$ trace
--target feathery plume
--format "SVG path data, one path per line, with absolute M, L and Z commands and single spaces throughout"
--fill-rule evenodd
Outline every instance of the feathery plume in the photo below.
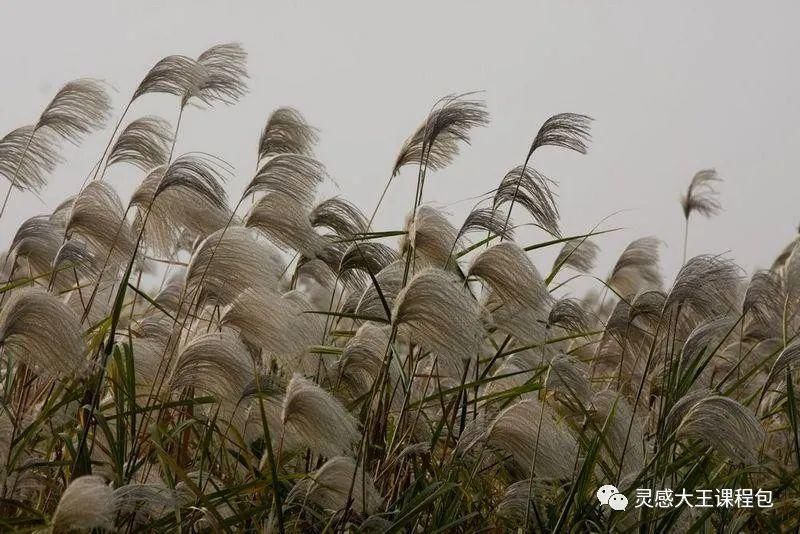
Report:
M 38 130 L 47 127 L 69 142 L 76 143 L 85 135 L 104 126 L 109 116 L 110 104 L 109 97 L 99 81 L 90 79 L 80 79 L 69 82 L 62 87 L 41 115 L 34 129 Z
M 20 258 L 24 257 L 33 273 L 45 273 L 49 271 L 63 240 L 63 227 L 53 221 L 52 217 L 47 215 L 33 216 L 21 224 L 13 238 L 10 246 L 9 255 L 7 259 L 9 268 L 13 268 Z
M 548 408 L 544 407 L 535 399 L 527 399 L 516 403 L 501 411 L 487 429 L 487 445 L 509 455 L 517 467 L 526 475 L 533 474 L 538 477 L 561 479 L 570 477 L 578 450 L 576 441 L 565 427 L 557 422 Z M 541 409 L 545 410 L 542 416 Z M 541 425 L 538 424 L 541 416 Z
M 437 104 L 435 108 L 417 129 L 412 136 L 405 141 L 397 158 L 391 176 L 396 176 L 405 165 L 412 164 L 424 164 L 427 169 L 437 170 L 447 166 L 459 153 L 459 143 L 470 144 L 470 130 L 475 127 L 488 125 L 489 117 L 483 102 L 464 98 L 470 94 L 444 96 Z
M 24 126 L 7 133 L 0 141 L 0 174 L 16 187 L 20 189 L 39 191 L 47 184 L 47 177 L 61 161 L 58 151 L 58 145 L 54 132 L 47 130 L 36 130 L 36 126 Z
M 540 275 L 524 250 L 514 243 L 507 241 L 488 248 L 475 258 L 468 272 L 469 277 L 478 277 L 488 286 L 489 290 L 484 300 L 484 306 L 490 312 L 494 324 L 500 330 L 511 334 L 524 343 L 533 343 L 541 341 L 544 337 L 544 328 L 552 299 Z
M 307 298 L 300 292 L 294 291 L 281 295 L 263 289 L 259 291 L 252 290 L 243 292 L 229 307 L 222 316 L 221 325 L 232 327 L 240 331 L 243 338 L 249 343 L 263 350 L 265 355 L 280 362 L 289 369 L 312 372 L 316 370 L 316 360 L 310 361 L 309 348 L 323 338 L 325 320 L 321 315 L 306 313 L 312 310 Z
M 555 146 L 575 151 L 583 154 L 587 154 L 587 144 L 590 139 L 590 124 L 593 119 L 589 116 L 572 113 L 561 113 L 548 118 L 540 128 L 529 150 L 528 159 L 535 150 L 542 146 Z
M 499 236 L 504 240 L 513 240 L 514 232 L 513 224 L 509 225 L 506 224 L 506 214 L 494 208 L 481 208 L 479 209 L 473 209 L 467 216 L 457 234 L 457 241 L 467 234 L 476 231 L 484 231 L 494 235 Z
M 425 348 L 440 355 L 447 362 L 459 363 L 477 356 L 484 334 L 480 305 L 469 294 L 464 285 L 445 271 L 429 269 L 418 273 L 399 294 L 395 300 L 393 312 L 393 324 L 407 326 L 412 332 L 417 341 Z
M 513 242 L 503 242 L 487 249 L 474 259 L 468 271 L 468 275 L 477 277 L 486 282 L 493 292 L 505 303 L 515 303 L 533 310 L 541 310 L 551 299 L 542 279 L 535 267 L 523 249 Z
M 113 530 L 115 507 L 112 488 L 105 481 L 102 477 L 89 475 L 77 478 L 71 482 L 62 495 L 52 519 L 52 527 L 54 532 L 68 532 L 78 530 L 85 530 L 98 529 Z
M 404 261 L 399 260 L 391 263 L 375 275 L 376 280 L 379 288 L 390 309 L 393 307 L 397 297 L 403 286 Z M 388 321 L 389 319 L 386 314 L 381 297 L 374 283 L 370 282 L 355 302 L 355 313 L 360 316 L 384 318 Z M 345 305 L 346 310 L 352 309 L 352 306 Z
M 704 358 L 722 342 L 726 336 L 730 335 L 732 329 L 737 322 L 736 318 L 724 315 L 703 322 L 694 328 L 686 340 L 681 352 L 681 365 L 686 370 L 694 369 L 702 362 L 701 357 Z
M 186 271 L 184 284 L 187 294 L 196 298 L 198 303 L 213 303 L 223 305 L 229 304 L 246 289 L 261 288 L 268 290 L 275 287 L 284 269 L 283 261 L 278 252 L 267 242 L 258 239 L 252 230 L 241 227 L 231 227 L 226 230 L 219 230 L 210 235 L 200 243 L 193 253 Z
M 269 117 L 259 140 L 258 159 L 260 161 L 267 157 L 279 154 L 292 153 L 311 157 L 314 145 L 318 142 L 318 134 L 317 129 L 309 125 L 298 110 L 288 107 L 275 109 Z
M 132 255 L 135 244 L 135 240 L 130 227 L 125 218 L 125 211 L 117 193 L 109 184 L 103 182 L 95 181 L 86 185 L 76 198 L 66 228 L 66 234 L 70 239 L 77 237 L 86 243 L 95 253 L 104 257 L 113 251 L 114 255 L 119 261 L 123 261 Z
M 33 127 L 17 129 L 5 137 L 0 144 L 0 156 L 5 155 L 12 159 L 3 165 L 15 170 L 9 174 L 0 166 L 0 172 L 9 178 L 10 184 L 0 211 L 0 216 L 4 213 L 12 190 L 22 181 L 25 187 L 37 190 L 45 183 L 44 174 L 51 171 L 57 159 L 55 139 L 50 137 L 50 133 L 76 145 L 86 134 L 104 126 L 109 114 L 110 103 L 107 93 L 98 81 L 90 79 L 79 79 L 70 82 L 63 86 L 44 110 Z M 35 139 L 41 132 L 45 132 L 43 137 Z M 25 160 L 30 156 L 31 160 L 26 166 Z
M 768 337 L 776 336 L 780 334 L 783 310 L 785 298 L 781 276 L 771 270 L 762 270 L 754 273 L 748 285 L 742 305 L 742 312 L 749 315 L 751 321 L 747 328 L 748 335 L 752 336 L 757 332 L 766 332 Z
M 334 197 L 323 201 L 315 206 L 308 215 L 312 226 L 316 228 L 321 227 L 327 228 L 331 230 L 341 237 L 351 237 L 354 235 L 365 232 L 367 227 L 367 222 L 362 212 L 353 204 L 348 201 L 338 197 Z
M 75 276 L 80 278 L 97 275 L 101 268 L 100 258 L 93 254 L 86 244 L 78 240 L 73 239 L 65 242 L 58 250 L 52 262 L 51 268 L 52 272 L 53 287 L 66 290 L 75 284 Z M 68 269 L 72 271 L 61 273 L 61 269 Z
M 685 218 L 688 219 L 692 213 L 696 212 L 701 215 L 708 217 L 716 214 L 722 209 L 718 199 L 718 194 L 714 187 L 715 183 L 721 181 L 715 169 L 706 169 L 698 172 L 694 175 L 686 192 L 681 198 L 681 204 Z
M 774 362 L 764 383 L 762 395 L 767 392 L 774 382 L 785 379 L 787 369 L 792 371 L 800 360 L 800 341 L 795 341 L 784 348 Z
M 318 185 L 324 181 L 328 176 L 323 164 L 312 158 L 301 154 L 278 154 L 265 162 L 245 189 L 243 198 L 258 192 L 270 193 L 275 191 L 290 196 L 298 203 L 305 206 L 310 206 L 313 202 Z
M 705 443 L 729 458 L 747 465 L 752 465 L 758 463 L 758 451 L 764 438 L 764 431 L 759 422 L 751 412 L 735 400 L 727 397 L 714 395 L 704 398 L 688 409 L 677 430 L 677 437 L 684 439 L 696 439 Z
M 13 292 L 0 312 L 0 343 L 9 354 L 35 369 L 41 374 L 57 377 L 70 377 L 83 372 L 85 365 L 84 355 L 85 346 L 81 336 L 82 331 L 78 319 L 69 307 L 56 297 L 39 289 L 25 288 Z
M 587 273 L 591 271 L 594 267 L 597 255 L 600 247 L 593 242 L 585 239 L 580 240 L 572 240 L 565 242 L 560 251 L 553 264 L 552 271 L 565 267 L 569 267 L 579 272 Z
M 546 385 L 549 390 L 566 399 L 572 399 L 582 406 L 587 406 L 592 397 L 593 392 L 589 380 L 589 372 L 587 366 L 562 353 L 551 360 L 546 379 Z
M 133 514 L 133 525 L 142 525 L 152 519 L 160 517 L 177 506 L 178 502 L 176 492 L 160 482 L 158 483 L 128 484 L 113 490 L 113 499 L 118 513 L 123 515 Z
M 556 489 L 545 481 L 527 478 L 513 483 L 505 488 L 502 499 L 498 504 L 495 510 L 496 516 L 515 529 L 519 529 L 524 525 L 526 514 L 530 514 L 535 502 L 542 504 L 548 504 L 556 502 Z
M 718 256 L 702 255 L 690 259 L 680 270 L 664 304 L 665 309 L 680 305 L 691 308 L 699 316 L 708 318 L 726 314 L 735 307 L 735 301 L 741 276 L 741 270 L 733 261 Z
M 193 339 L 181 350 L 170 384 L 174 388 L 193 387 L 209 393 L 214 396 L 225 414 L 230 416 L 251 380 L 254 372 L 253 360 L 244 345 L 235 334 L 229 331 L 205 333 Z
M 261 198 L 251 209 L 244 221 L 245 227 L 256 228 L 282 249 L 294 249 L 306 257 L 314 259 L 324 246 L 324 238 L 315 231 L 310 222 L 305 206 L 293 197 L 279 192 L 273 192 Z
M 371 476 L 363 474 L 361 469 L 351 457 L 337 456 L 329 460 L 321 467 L 293 487 L 288 498 L 288 502 L 295 502 L 301 499 L 308 501 L 326 510 L 335 512 L 347 507 L 348 495 L 352 494 L 353 501 L 352 506 L 353 510 L 365 515 L 375 512 L 381 505 L 382 499 L 374 485 Z M 352 492 L 349 490 L 353 486 Z
M 172 55 L 159 60 L 144 77 L 135 91 L 131 99 L 132 102 L 145 94 L 154 93 L 164 93 L 179 96 L 184 100 L 188 100 L 197 90 L 205 73 L 203 68 L 193 59 L 180 55 Z
M 342 257 L 338 272 L 342 273 L 351 270 L 358 270 L 377 275 L 381 271 L 389 265 L 398 260 L 397 252 L 392 248 L 384 244 L 370 241 L 371 242 L 355 243 L 349 246 Z
M 381 326 L 368 322 L 360 327 L 344 347 L 341 358 L 334 366 L 331 373 L 334 382 L 348 393 L 348 398 L 355 399 L 369 391 L 383 366 L 384 357 L 389 345 L 390 332 L 388 326 Z M 399 373 L 396 359 L 393 358 L 389 369 L 390 379 L 394 382 Z
M 551 308 L 547 320 L 547 328 L 557 327 L 571 333 L 582 333 L 587 331 L 589 323 L 589 319 L 581 301 L 571 298 L 561 298 L 556 301 Z
M 603 450 L 604 454 L 610 458 L 614 465 L 621 466 L 621 475 L 638 474 L 643 467 L 646 450 L 643 418 L 636 416 L 622 395 L 612 390 L 604 390 L 597 393 L 592 399 L 593 417 L 596 428 L 601 429 L 605 428 L 603 439 L 605 446 Z
M 660 241 L 653 237 L 643 237 L 630 243 L 619 257 L 606 283 L 621 296 L 627 297 L 636 293 L 641 290 L 654 289 L 660 289 L 662 284 L 660 271 L 658 263 L 659 259 L 659 250 Z
M 497 208 L 507 203 L 520 203 L 534 219 L 540 227 L 554 236 L 560 237 L 559 222 L 559 214 L 555 199 L 550 187 L 554 182 L 529 165 L 520 165 L 509 171 L 504 177 L 494 195 L 493 206 Z
M 456 238 L 456 230 L 443 214 L 438 210 L 429 206 L 423 205 L 418 208 L 408 220 L 406 226 L 406 232 L 401 243 L 401 250 L 405 251 L 412 247 L 418 260 L 422 261 L 423 265 L 439 268 L 444 268 L 451 256 Z
M 348 413 L 342 404 L 319 386 L 296 373 L 287 385 L 281 418 L 288 436 L 294 437 L 288 444 L 292 447 L 296 446 L 307 447 L 316 453 L 325 456 L 335 456 L 352 450 L 352 445 L 361 438 L 356 419 Z
M 246 67 L 247 53 L 238 43 L 226 43 L 213 46 L 201 54 L 197 59 L 197 64 L 201 67 L 202 75 L 197 86 L 197 95 L 204 103 L 209 104 L 218 101 L 228 104 L 235 104 L 247 91 L 246 80 L 248 76 Z
M 187 238 L 193 239 L 203 238 L 225 226 L 230 218 L 230 210 L 227 203 L 227 195 L 223 187 L 226 171 L 210 158 L 189 154 L 178 158 L 165 170 L 160 166 L 146 177 L 133 193 L 130 204 L 139 208 L 134 224 L 138 229 L 147 220 L 145 239 L 148 244 L 165 255 L 171 254 L 179 244 L 180 240 Z
M 171 126 L 166 120 L 156 116 L 146 116 L 135 120 L 126 126 L 117 139 L 110 151 L 107 161 L 108 166 L 118 163 L 129 163 L 145 171 L 149 171 L 157 167 L 166 165 L 169 154 L 170 143 L 172 139 Z

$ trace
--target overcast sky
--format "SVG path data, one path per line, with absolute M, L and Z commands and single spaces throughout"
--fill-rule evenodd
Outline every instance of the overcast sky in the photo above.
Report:
M 494 188 L 508 169 L 520 164 L 538 127 L 551 114 L 568 111 L 594 116 L 593 139 L 588 156 L 551 149 L 538 152 L 533 165 L 557 181 L 564 233 L 582 233 L 615 212 L 607 225 L 626 227 L 625 231 L 596 239 L 603 251 L 598 273 L 605 274 L 625 245 L 634 238 L 653 234 L 664 240 L 663 269 L 671 277 L 680 261 L 684 229 L 678 198 L 697 169 L 715 167 L 724 180 L 720 190 L 724 213 L 710 220 L 698 218 L 691 222 L 689 254 L 729 252 L 744 268 L 765 267 L 797 231 L 800 156 L 800 78 L 796 65 L 800 42 L 796 27 L 800 6 L 797 2 L 577 2 L 348 2 L 189 1 L 137 2 L 6 2 L 0 34 L 0 134 L 34 120 L 62 83 L 82 75 L 105 79 L 116 87 L 114 120 L 144 73 L 161 57 L 175 53 L 195 56 L 217 42 L 240 41 L 249 52 L 250 92 L 238 106 L 186 111 L 176 153 L 199 150 L 216 154 L 236 167 L 230 195 L 237 198 L 254 169 L 258 134 L 271 110 L 284 104 L 298 108 L 322 132 L 318 153 L 339 185 L 339 192 L 370 212 L 385 183 L 401 143 L 421 121 L 437 97 L 454 92 L 483 90 L 493 120 L 490 126 L 474 133 L 473 142 L 451 167 L 429 176 L 424 199 L 445 205 L 459 222 L 470 202 L 451 204 Z M 68 160 L 55 173 L 41 198 L 17 193 L 0 224 L 2 249 L 23 219 L 47 211 L 78 188 L 111 131 L 92 136 L 80 148 L 63 151 Z M 398 229 L 412 200 L 416 175 L 410 168 L 400 176 L 376 225 L 384 229 Z M 178 109 L 175 99 L 150 96 L 131 111 L 130 118 L 156 109 L 173 122 Z M 108 174 L 125 199 L 140 175 L 120 168 Z M 547 238 L 532 232 L 523 236 L 526 243 Z M 543 267 L 551 256 L 542 252 L 534 257 Z

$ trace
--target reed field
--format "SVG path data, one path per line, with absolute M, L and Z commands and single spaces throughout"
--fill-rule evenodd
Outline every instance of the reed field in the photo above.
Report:
M 242 532 L 792 532 L 800 528 L 798 403 L 800 339 L 800 240 L 776 251 L 772 268 L 747 274 L 725 253 L 685 257 L 693 222 L 721 211 L 718 174 L 709 168 L 687 177 L 684 197 L 673 206 L 685 221 L 684 263 L 672 281 L 661 276 L 659 238 L 615 227 L 612 218 L 579 234 L 563 233 L 557 203 L 557 168 L 538 169 L 537 154 L 555 150 L 590 159 L 592 118 L 578 113 L 554 113 L 519 143 L 530 148 L 484 188 L 464 220 L 453 220 L 426 195 L 426 183 L 467 149 L 474 129 L 491 127 L 481 93 L 453 94 L 432 102 L 380 179 L 384 195 L 366 207 L 320 193 L 332 179 L 314 153 L 320 132 L 299 111 L 288 107 L 270 110 L 249 170 L 234 169 L 212 154 L 215 132 L 207 132 L 208 152 L 175 153 L 184 114 L 207 113 L 240 100 L 247 92 L 246 52 L 234 43 L 214 46 L 197 56 L 167 55 L 112 104 L 106 83 L 86 77 L 65 84 L 36 118 L 0 137 L 2 212 L 24 191 L 42 192 L 57 169 L 73 194 L 52 210 L 26 219 L 0 257 L 0 531 Z M 667 490 L 729 489 L 737 494 L 735 506 L 641 505 L 637 496 Z M 108 143 L 93 159 L 62 166 L 62 149 L 93 135 Z M 107 177 L 119 165 L 136 169 L 139 180 L 131 197 L 122 199 Z M 138 104 L 157 92 L 174 99 L 174 115 L 140 115 Z M 407 219 L 378 227 L 374 221 L 388 202 L 407 206 Z M 600 503 L 596 491 L 610 484 L 629 501 L 625 511 Z M 602 239 L 612 232 L 632 238 L 624 250 L 607 250 Z M 609 273 L 594 269 L 600 249 L 619 258 Z M 417 183 L 414 198 L 399 198 L 390 186 L 400 181 Z M 739 501 L 742 489 L 770 495 L 769 503 Z M 233 173 L 251 173 L 242 192 L 228 185 Z

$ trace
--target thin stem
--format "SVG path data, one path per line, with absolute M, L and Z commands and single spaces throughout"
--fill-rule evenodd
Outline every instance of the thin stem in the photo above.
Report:
M 26 145 L 17 165 L 4 199 L 2 206 L 0 209 L 0 218 L 2 218 L 9 200 L 11 193 L 17 182 L 19 173 L 21 169 L 24 160 L 28 153 L 33 138 L 38 129 L 34 128 L 26 143 Z
M 685 226 L 684 237 L 683 250 L 682 265 L 686 263 L 687 253 L 688 240 L 689 220 L 687 216 L 685 219 Z

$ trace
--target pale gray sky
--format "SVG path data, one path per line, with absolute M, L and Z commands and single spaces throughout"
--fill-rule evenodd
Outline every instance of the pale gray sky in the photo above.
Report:
M 663 266 L 671 277 L 680 261 L 683 229 L 678 197 L 696 170 L 714 166 L 722 177 L 722 216 L 692 220 L 689 253 L 729 251 L 746 269 L 766 266 L 793 235 L 800 216 L 796 208 L 800 184 L 795 173 L 800 166 L 800 79 L 795 64 L 800 48 L 800 35 L 796 30 L 800 7 L 797 2 L 650 2 L 528 1 L 511 3 L 402 1 L 392 3 L 358 2 L 174 1 L 166 2 L 6 2 L 0 36 L 0 60 L 4 74 L 0 87 L 0 133 L 33 121 L 61 84 L 80 75 L 105 79 L 116 87 L 116 115 L 151 64 L 172 53 L 195 56 L 216 42 L 239 41 L 248 49 L 251 91 L 238 106 L 186 112 L 176 152 L 200 150 L 217 154 L 237 167 L 230 194 L 236 198 L 253 170 L 258 133 L 270 111 L 281 105 L 295 106 L 322 131 L 318 153 L 346 196 L 370 212 L 383 186 L 402 142 L 422 120 L 437 97 L 454 92 L 484 90 L 493 124 L 475 133 L 473 143 L 451 167 L 428 177 L 425 198 L 446 204 L 487 191 L 521 160 L 542 121 L 556 112 L 571 111 L 595 116 L 592 145 L 587 156 L 547 148 L 536 154 L 535 167 L 558 181 L 563 231 L 580 234 L 607 215 L 625 209 L 608 223 L 629 229 L 597 240 L 603 251 L 598 273 L 604 274 L 629 240 L 651 234 L 664 239 Z M 57 170 L 43 196 L 44 204 L 30 194 L 15 194 L 10 209 L 0 223 L 0 248 L 5 247 L 21 220 L 49 209 L 78 189 L 109 133 L 93 135 L 81 148 L 64 150 L 68 162 Z M 413 196 L 416 174 L 408 170 L 393 187 L 377 227 L 399 229 Z M 157 109 L 173 122 L 178 108 L 173 99 L 154 96 L 134 109 L 131 118 Z M 131 170 L 111 170 L 109 178 L 126 197 L 139 176 Z M 459 221 L 470 203 L 450 207 Z M 525 234 L 525 242 L 545 237 Z M 551 257 L 540 255 L 540 266 Z

